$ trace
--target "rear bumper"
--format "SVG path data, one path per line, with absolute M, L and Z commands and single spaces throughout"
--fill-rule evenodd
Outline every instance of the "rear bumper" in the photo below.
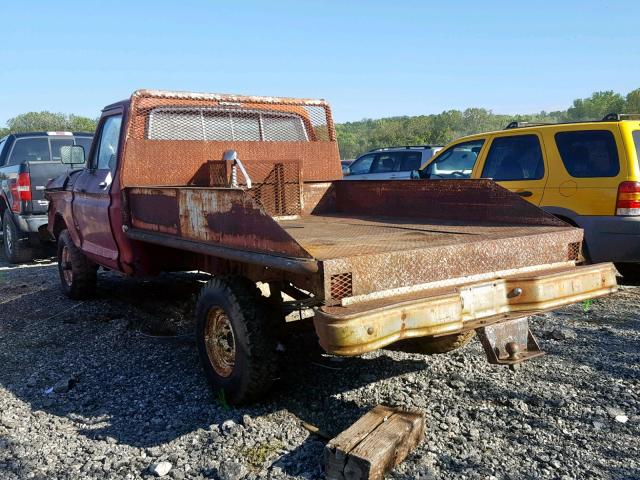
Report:
M 21 231 L 27 233 L 37 233 L 41 227 L 47 225 L 48 221 L 48 217 L 46 214 L 38 215 L 24 215 L 14 214 L 13 217 L 17 227 Z
M 348 356 L 357 355 L 378 349 L 405 338 L 435 336 L 457 333 L 490 324 L 530 315 L 588 299 L 599 297 L 617 291 L 616 270 L 610 262 L 594 265 L 542 271 L 532 274 L 521 274 L 493 280 L 464 285 L 447 291 L 429 292 L 427 297 L 416 295 L 374 301 L 342 307 L 323 307 L 316 312 L 314 323 L 322 347 L 331 354 Z
M 585 232 L 585 239 L 592 262 L 608 261 L 619 262 L 640 263 L 640 217 L 608 216 L 582 216 L 577 219 Z

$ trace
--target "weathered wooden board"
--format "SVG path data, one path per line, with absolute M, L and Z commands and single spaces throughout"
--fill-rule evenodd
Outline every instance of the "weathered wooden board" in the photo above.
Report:
M 325 449 L 325 471 L 327 480 L 377 480 L 382 479 L 385 473 L 403 461 L 412 449 L 422 440 L 424 433 L 424 416 L 420 413 L 400 411 L 399 409 L 378 405 L 362 417 L 350 427 L 329 442 Z

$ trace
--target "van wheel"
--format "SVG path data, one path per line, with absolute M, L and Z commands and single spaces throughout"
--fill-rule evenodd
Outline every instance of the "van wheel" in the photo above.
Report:
M 23 240 L 18 229 L 12 219 L 8 210 L 6 210 L 3 216 L 2 224 L 4 243 L 4 252 L 5 256 L 10 263 L 16 264 L 30 262 L 33 258 L 33 252 L 29 245 L 28 241 Z
M 62 291 L 70 298 L 77 300 L 88 298 L 95 293 L 97 278 L 97 269 L 96 265 L 89 261 L 80 249 L 75 246 L 67 230 L 63 230 L 59 235 L 57 252 L 59 276 L 60 276 Z
M 632 263 L 615 263 L 615 265 L 620 274 L 624 277 L 625 280 L 630 281 L 636 281 L 640 280 L 640 264 Z
M 475 336 L 475 330 L 471 330 L 462 333 L 449 335 L 438 337 L 427 337 L 404 340 L 395 345 L 398 350 L 404 351 L 409 353 L 432 354 L 437 354 L 446 353 L 461 348 L 469 343 Z
M 221 401 L 231 404 L 239 404 L 259 400 L 270 388 L 276 375 L 277 365 L 276 342 L 273 329 L 269 328 L 269 320 L 262 305 L 260 292 L 252 282 L 241 277 L 213 278 L 201 291 L 196 306 L 196 338 L 200 360 L 208 380 Z

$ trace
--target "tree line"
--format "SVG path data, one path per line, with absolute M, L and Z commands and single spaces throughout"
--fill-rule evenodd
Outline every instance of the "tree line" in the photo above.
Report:
M 482 132 L 503 129 L 510 121 L 555 122 L 590 120 L 599 120 L 609 113 L 640 113 L 640 88 L 629 93 L 625 96 L 613 91 L 597 91 L 587 98 L 576 99 L 568 110 L 530 114 L 508 115 L 495 114 L 490 110 L 482 108 L 469 108 L 463 111 L 457 110 L 450 110 L 437 114 L 395 117 L 376 119 L 364 119 L 360 121 L 343 123 L 335 125 L 342 159 L 353 159 L 362 153 L 374 148 L 389 146 L 436 144 L 445 144 L 459 137 Z
M 372 148 L 388 146 L 432 144 L 444 144 L 459 137 L 481 132 L 502 129 L 511 121 L 557 122 L 601 119 L 606 113 L 640 113 L 640 88 L 624 95 L 611 91 L 599 91 L 586 98 L 576 99 L 568 110 L 515 115 L 502 115 L 483 108 L 469 108 L 465 110 L 450 110 L 437 114 L 381 118 L 336 124 L 337 135 L 342 158 L 353 158 Z M 0 128 L 0 138 L 10 133 L 29 131 L 79 131 L 94 132 L 97 125 L 97 119 L 71 114 L 55 113 L 43 111 L 25 113 L 9 119 L 4 128 Z

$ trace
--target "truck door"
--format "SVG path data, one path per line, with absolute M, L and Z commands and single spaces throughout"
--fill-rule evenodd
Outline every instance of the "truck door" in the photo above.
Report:
M 534 133 L 500 136 L 492 139 L 481 170 L 481 178 L 491 178 L 502 186 L 519 195 L 535 205 L 539 205 L 542 199 L 547 178 L 547 169 L 545 163 L 544 150 L 540 136 Z
M 73 215 L 81 242 L 81 247 L 88 255 L 101 264 L 112 268 L 117 268 L 118 260 L 118 248 L 112 232 L 109 211 L 112 200 L 111 188 L 115 172 L 119 149 L 122 118 L 122 112 L 117 110 L 114 114 L 102 116 L 96 135 L 96 140 L 87 163 L 87 167 L 74 184 Z

